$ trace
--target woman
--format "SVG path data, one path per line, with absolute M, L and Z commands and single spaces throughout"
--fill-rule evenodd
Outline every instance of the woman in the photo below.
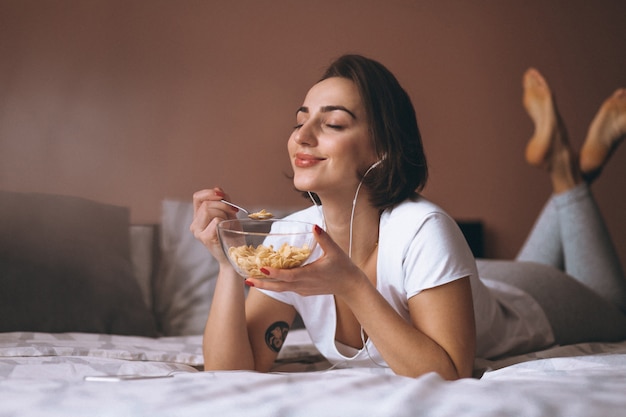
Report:
M 428 170 L 412 103 L 393 75 L 379 63 L 361 56 L 347 55 L 332 63 L 320 81 L 311 88 L 297 114 L 297 122 L 288 144 L 295 187 L 311 196 L 315 205 L 288 217 L 311 222 L 324 255 L 307 266 L 291 270 L 263 269 L 268 279 L 247 279 L 250 292 L 246 299 L 240 280 L 220 249 L 215 229 L 220 220 L 235 218 L 236 211 L 218 200 L 229 197 L 219 187 L 194 193 L 195 217 L 190 229 L 220 263 L 220 271 L 204 337 L 205 368 L 269 371 L 296 312 L 300 313 L 317 348 L 332 363 L 347 366 L 385 366 L 400 375 L 415 376 L 435 371 L 448 380 L 471 376 L 474 356 L 492 357 L 537 349 L 561 341 L 564 332 L 553 328 L 558 325 L 570 326 L 566 318 L 559 322 L 561 312 L 539 304 L 514 272 L 555 275 L 553 292 L 584 298 L 592 294 L 604 316 L 616 321 L 602 338 L 626 338 L 626 318 L 611 302 L 551 266 L 537 271 L 537 264 L 528 262 L 533 255 L 530 249 L 522 252 L 524 262 L 484 262 L 487 275 L 513 277 L 510 283 L 479 279 L 476 263 L 456 223 L 445 212 L 416 193 L 425 185 Z M 576 163 L 564 164 L 562 160 L 573 157 L 546 83 L 537 72 L 531 71 L 525 75 L 525 104 L 538 129 L 526 152 L 532 165 L 545 165 L 559 187 L 554 190 L 558 197 L 585 190 Z M 586 168 L 597 173 L 626 130 L 623 96 L 600 109 L 597 125 L 586 146 L 597 156 Z M 614 266 L 610 275 L 600 277 L 611 294 L 618 289 L 622 309 L 626 311 L 624 277 L 607 238 L 605 261 Z M 561 244 L 558 226 L 547 229 L 557 245 Z M 619 119 L 617 131 L 606 131 L 606 126 Z M 574 177 L 566 185 L 561 172 Z M 557 211 L 548 223 L 561 221 Z M 584 201 L 593 201 L 587 192 Z M 534 246 L 532 236 L 527 247 Z

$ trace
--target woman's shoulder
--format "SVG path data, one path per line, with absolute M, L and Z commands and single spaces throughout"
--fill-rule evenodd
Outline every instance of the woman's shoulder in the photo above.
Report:
M 416 195 L 393 208 L 385 211 L 381 216 L 380 227 L 380 240 L 388 240 L 408 245 L 416 241 L 430 241 L 434 239 L 438 241 L 462 241 L 462 234 L 455 220 L 444 210 L 439 206 L 420 195 Z
M 413 224 L 418 224 L 424 221 L 430 217 L 440 217 L 452 220 L 448 213 L 438 205 L 432 202 L 419 194 L 414 194 L 414 195 L 390 209 L 385 210 L 381 217 L 381 221 L 397 223 L 398 222 L 409 221 Z

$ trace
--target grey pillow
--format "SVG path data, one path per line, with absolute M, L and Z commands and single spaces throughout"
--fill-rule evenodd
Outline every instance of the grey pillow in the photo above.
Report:
M 75 197 L 32 193 L 0 192 L 0 331 L 81 332 L 156 336 L 156 328 L 153 316 L 143 301 L 141 291 L 133 274 L 129 245 L 129 212 L 127 208 L 104 204 Z

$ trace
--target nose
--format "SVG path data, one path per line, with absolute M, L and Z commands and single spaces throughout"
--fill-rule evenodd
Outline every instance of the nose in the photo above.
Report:
M 304 145 L 313 146 L 317 143 L 317 135 L 315 131 L 314 125 L 308 120 L 295 130 L 293 134 L 293 138 L 296 143 L 300 145 Z

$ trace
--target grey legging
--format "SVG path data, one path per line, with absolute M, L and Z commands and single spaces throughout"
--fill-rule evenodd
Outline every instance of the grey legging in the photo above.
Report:
M 551 197 L 541 213 L 515 261 L 478 260 L 479 276 L 509 283 L 529 293 L 542 307 L 552 327 L 556 342 L 560 344 L 576 343 L 590 341 L 614 341 L 626 339 L 626 279 L 604 221 L 587 185 L 583 184 L 571 190 Z

